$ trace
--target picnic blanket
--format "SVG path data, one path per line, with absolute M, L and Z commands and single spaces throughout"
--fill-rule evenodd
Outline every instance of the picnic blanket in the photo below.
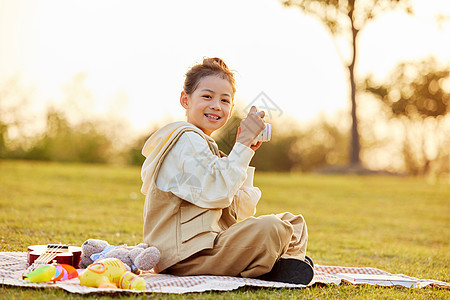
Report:
M 229 291 L 245 286 L 280 288 L 302 288 L 306 285 L 273 282 L 255 279 L 224 276 L 176 276 L 165 274 L 158 274 L 151 272 L 146 272 L 141 275 L 146 281 L 146 289 L 142 291 L 136 291 L 117 289 L 103 289 L 81 286 L 78 278 L 54 283 L 31 283 L 22 279 L 22 275 L 27 267 L 25 252 L 0 252 L 0 284 L 13 286 L 41 288 L 46 287 L 60 288 L 69 292 L 82 294 L 95 293 L 174 293 L 178 294 L 192 292 L 217 291 Z M 338 285 L 342 283 L 357 284 L 369 284 L 383 286 L 401 286 L 411 288 L 420 288 L 430 286 L 435 286 L 450 289 L 450 284 L 445 282 L 432 280 L 423 280 L 400 274 L 394 275 L 379 269 L 373 268 L 330 266 L 315 265 L 314 279 L 308 286 L 319 284 L 334 284 Z

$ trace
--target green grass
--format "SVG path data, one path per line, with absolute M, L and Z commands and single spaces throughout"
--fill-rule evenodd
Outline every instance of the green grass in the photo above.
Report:
M 336 176 L 275 173 L 256 173 L 255 184 L 261 188 L 263 195 L 258 206 L 258 215 L 286 211 L 303 214 L 307 222 L 309 232 L 308 253 L 319 265 L 331 265 L 376 267 L 392 273 L 400 273 L 419 278 L 427 278 L 450 282 L 450 185 L 444 182 L 428 182 L 424 179 L 404 177 L 346 176 Z M 25 251 L 29 244 L 65 243 L 79 245 L 88 238 L 97 238 L 106 240 L 112 244 L 126 243 L 132 245 L 142 241 L 142 210 L 144 197 L 140 193 L 140 169 L 136 167 L 8 161 L 0 161 L 0 251 Z M 299 289 L 269 289 L 245 287 L 231 292 L 172 295 L 150 294 L 146 297 L 186 299 L 197 298 L 221 299 L 278 298 L 288 299 L 305 298 L 343 298 L 444 299 L 450 297 L 450 291 L 436 288 L 414 289 L 361 286 L 321 286 Z M 23 289 L 0 285 L 0 298 L 19 299 L 77 298 L 82 297 L 55 289 Z M 109 296 L 92 295 L 85 298 L 100 298 Z M 122 295 L 114 298 L 136 298 Z

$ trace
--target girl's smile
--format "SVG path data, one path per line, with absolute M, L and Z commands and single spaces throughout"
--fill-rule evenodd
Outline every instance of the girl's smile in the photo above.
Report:
M 221 117 L 215 114 L 204 114 L 207 119 L 212 122 L 218 122 Z

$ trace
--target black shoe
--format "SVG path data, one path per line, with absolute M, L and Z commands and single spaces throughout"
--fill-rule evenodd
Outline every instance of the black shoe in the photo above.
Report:
M 314 276 L 314 271 L 312 266 L 307 262 L 298 259 L 288 258 L 280 258 L 274 265 L 271 271 L 256 278 L 262 280 L 282 282 L 287 283 L 308 285 L 311 282 Z

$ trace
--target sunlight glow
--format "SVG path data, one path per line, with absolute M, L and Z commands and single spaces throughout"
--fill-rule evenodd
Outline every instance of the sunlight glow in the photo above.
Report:
M 246 106 L 263 90 L 287 115 L 302 121 L 309 120 L 321 112 L 330 113 L 349 108 L 347 74 L 340 60 L 331 36 L 319 21 L 292 8 L 284 8 L 277 0 L 251 1 L 176 1 L 114 1 L 0 0 L 0 82 L 17 75 L 25 82 L 36 87 L 35 97 L 30 105 L 36 113 L 43 113 L 49 103 L 62 103 L 64 98 L 63 86 L 69 84 L 78 73 L 86 74 L 85 85 L 92 93 L 93 101 L 87 111 L 102 114 L 114 113 L 128 119 L 135 129 L 145 130 L 151 123 L 165 119 L 184 119 L 184 112 L 178 101 L 186 70 L 193 64 L 201 61 L 204 56 L 219 56 L 236 72 L 237 86 L 236 99 Z M 417 0 L 417 16 L 409 16 L 396 12 L 388 13 L 361 32 L 358 74 L 371 72 L 382 78 L 399 60 L 420 58 L 432 53 L 443 62 L 450 61 L 450 27 L 448 22 L 439 28 L 434 22 L 435 13 L 450 14 L 450 1 Z

